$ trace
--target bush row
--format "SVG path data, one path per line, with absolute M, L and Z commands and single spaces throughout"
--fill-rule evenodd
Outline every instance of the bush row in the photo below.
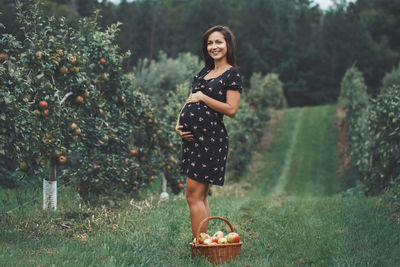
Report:
M 349 126 L 349 136 L 352 145 L 351 150 L 351 161 L 353 166 L 357 171 L 361 180 L 364 184 L 368 194 L 376 194 L 384 192 L 387 189 L 398 189 L 400 180 L 400 157 L 399 153 L 400 137 L 400 84 L 385 84 L 380 94 L 374 98 L 370 98 L 367 94 L 367 89 L 362 75 L 354 66 L 348 69 L 342 80 L 341 87 L 341 95 L 339 99 L 340 104 L 348 109 L 347 114 L 347 118 Z

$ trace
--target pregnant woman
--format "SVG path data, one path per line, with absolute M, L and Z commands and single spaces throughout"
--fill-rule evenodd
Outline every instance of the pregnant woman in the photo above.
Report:
M 182 158 L 181 173 L 186 175 L 186 196 L 190 211 L 192 231 L 193 237 L 200 222 L 211 214 L 207 200 L 209 184 L 224 185 L 225 168 L 228 152 L 228 135 L 222 117 L 226 115 L 233 118 L 237 112 L 240 100 L 240 95 L 242 88 L 241 77 L 236 64 L 236 47 L 235 38 L 229 27 L 217 25 L 207 30 L 202 37 L 202 54 L 205 66 L 193 79 L 191 94 L 189 96 L 178 117 L 177 124 L 175 129 L 182 139 Z M 201 232 L 206 232 L 208 225 L 204 223 Z

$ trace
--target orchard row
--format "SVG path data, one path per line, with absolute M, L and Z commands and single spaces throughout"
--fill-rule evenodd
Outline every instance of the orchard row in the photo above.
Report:
M 367 194 L 376 194 L 381 193 L 388 189 L 397 191 L 400 195 L 400 146 L 400 82 L 399 78 L 395 83 L 388 84 L 384 82 L 379 94 L 375 97 L 371 97 L 367 94 L 367 90 L 362 73 L 356 67 L 352 67 L 347 71 L 342 80 L 341 89 L 340 104 L 347 108 L 347 118 L 349 130 L 349 138 L 351 142 L 351 161 L 365 187 Z M 390 76 L 396 75 L 400 78 L 400 71 L 394 71 Z

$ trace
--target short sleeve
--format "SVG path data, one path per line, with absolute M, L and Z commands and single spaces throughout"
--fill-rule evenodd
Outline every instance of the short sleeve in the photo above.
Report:
M 236 68 L 232 68 L 227 75 L 227 80 L 226 78 L 225 86 L 226 90 L 236 90 L 240 92 L 241 94 L 242 90 L 242 82 L 240 73 L 238 69 Z

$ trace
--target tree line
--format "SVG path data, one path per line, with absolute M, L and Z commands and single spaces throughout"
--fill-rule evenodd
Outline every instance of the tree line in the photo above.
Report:
M 201 35 L 207 28 L 217 24 L 228 25 L 236 35 L 238 47 L 237 61 L 244 78 L 245 85 L 249 86 L 251 75 L 256 72 L 264 74 L 273 72 L 279 74 L 289 106 L 313 105 L 335 102 L 340 92 L 340 81 L 345 72 L 350 66 L 355 65 L 364 75 L 369 92 L 373 95 L 377 94 L 384 74 L 390 71 L 399 63 L 400 51 L 400 31 L 399 22 L 400 0 L 358 0 L 353 3 L 338 1 L 330 9 L 323 11 L 312 0 L 248 0 L 139 0 L 131 2 L 124 0 L 118 5 L 104 0 L 100 2 L 93 0 L 43 0 L 48 15 L 65 16 L 69 24 L 73 26 L 79 18 L 92 15 L 95 9 L 101 9 L 100 25 L 104 28 L 117 21 L 123 22 L 118 38 L 118 43 L 122 50 L 131 50 L 132 56 L 124 62 L 124 72 L 131 72 L 140 59 L 146 58 L 150 60 L 156 58 L 160 51 L 164 51 L 169 57 L 175 57 L 182 52 L 190 52 L 200 57 L 200 43 Z M 14 0 L 4 0 L 0 6 L 0 20 L 6 27 L 2 32 L 7 31 L 16 34 L 20 30 L 15 21 L 13 10 Z

